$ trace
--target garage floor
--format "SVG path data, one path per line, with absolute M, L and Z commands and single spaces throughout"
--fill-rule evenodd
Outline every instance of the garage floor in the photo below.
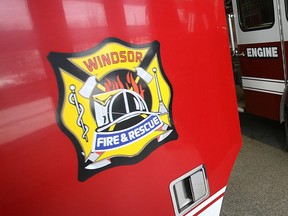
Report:
M 220 216 L 284 216 L 288 215 L 288 153 L 281 148 L 285 140 L 284 126 L 277 122 L 257 117 L 247 114 L 241 112 L 240 119 L 243 142 L 242 148 L 235 163 L 226 191 Z

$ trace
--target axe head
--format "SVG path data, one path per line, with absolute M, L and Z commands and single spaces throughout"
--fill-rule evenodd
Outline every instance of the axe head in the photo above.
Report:
M 143 79 L 147 84 L 150 83 L 153 78 L 154 77 L 141 67 L 137 67 L 136 70 L 137 75 Z
M 94 76 L 90 76 L 85 82 L 81 89 L 79 90 L 79 94 L 84 97 L 87 98 L 89 98 L 91 95 L 93 90 L 97 84 L 96 79 L 96 77 Z

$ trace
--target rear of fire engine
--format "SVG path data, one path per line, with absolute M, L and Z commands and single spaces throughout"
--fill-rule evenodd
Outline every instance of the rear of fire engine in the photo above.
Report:
M 7 215 L 218 215 L 233 164 L 241 146 L 241 140 L 225 16 L 223 1 L 179 0 L 158 1 L 146 0 L 54 0 L 48 1 L 26 0 L 0 0 L 0 69 L 1 114 L 0 129 L 0 149 L 1 175 L 0 215 Z

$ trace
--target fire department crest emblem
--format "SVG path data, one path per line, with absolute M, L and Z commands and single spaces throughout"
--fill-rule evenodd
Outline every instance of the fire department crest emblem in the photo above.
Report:
M 143 159 L 160 146 L 169 141 L 177 138 L 177 134 L 173 123 L 171 111 L 172 93 L 172 88 L 162 68 L 159 49 L 160 45 L 158 41 L 143 45 L 134 45 L 115 38 L 108 38 L 95 47 L 81 53 L 61 53 L 51 52 L 48 57 L 53 67 L 58 82 L 59 100 L 56 118 L 61 129 L 72 141 L 77 151 L 79 164 L 79 180 L 84 181 L 91 176 L 104 170 L 115 166 L 133 164 Z

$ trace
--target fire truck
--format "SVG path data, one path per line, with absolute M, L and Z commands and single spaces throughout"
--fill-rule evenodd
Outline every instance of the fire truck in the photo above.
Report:
M 285 148 L 288 149 L 287 104 L 287 65 L 288 43 L 288 0 L 233 0 L 231 1 L 226 1 L 226 7 L 231 7 L 228 16 L 232 53 L 235 64 L 235 77 L 236 85 L 239 91 L 238 103 L 240 111 L 244 111 L 256 115 L 278 121 L 285 124 L 286 134 L 286 139 Z
M 241 146 L 241 139 L 230 52 L 224 2 L 212 0 L 167 0 L 163 1 L 141 0 L 52 0 L 48 1 L 28 0 L 0 0 L 0 7 L 0 72 L 1 111 L 0 144 L 1 179 L 0 184 L 0 211 L 1 215 L 134 215 L 219 215 L 228 180 L 235 160 Z M 280 47 L 276 53 L 281 56 Z

